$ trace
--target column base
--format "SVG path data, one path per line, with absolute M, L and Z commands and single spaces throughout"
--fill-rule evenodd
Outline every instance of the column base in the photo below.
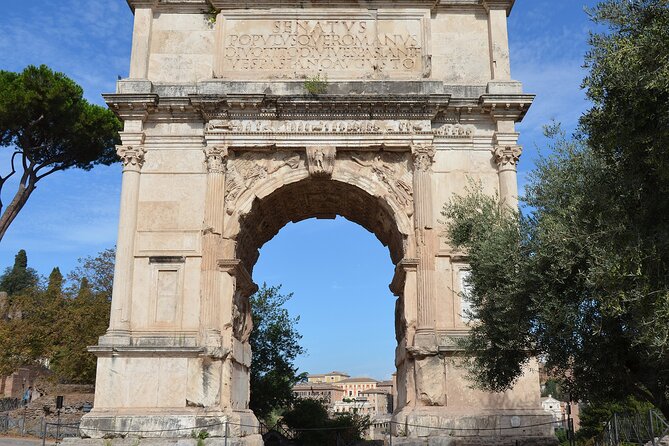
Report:
M 146 439 L 162 439 L 189 438 L 193 435 L 197 436 L 204 431 L 209 437 L 218 438 L 224 437 L 242 439 L 246 442 L 238 443 L 251 446 L 257 444 L 262 445 L 262 439 L 258 444 L 259 432 L 259 422 L 251 410 L 226 410 L 216 411 L 199 408 L 194 408 L 191 410 L 187 409 L 164 411 L 142 411 L 141 415 L 136 412 L 111 410 L 94 410 L 82 418 L 80 426 L 80 434 L 83 439 L 115 439 L 142 438 L 142 446 Z M 94 443 L 70 443 L 75 445 L 98 444 Z M 156 443 L 156 445 L 173 444 L 174 443 Z
M 554 433 L 552 416 L 543 410 L 517 409 L 483 411 L 476 414 L 455 411 L 441 407 L 425 407 L 403 410 L 393 415 L 393 445 L 412 446 L 471 446 L 484 444 L 488 446 L 558 446 L 558 441 Z

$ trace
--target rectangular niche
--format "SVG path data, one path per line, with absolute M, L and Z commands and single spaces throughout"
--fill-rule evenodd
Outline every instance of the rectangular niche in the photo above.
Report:
M 149 325 L 153 328 L 164 329 L 180 329 L 182 324 L 182 317 L 184 270 L 184 259 L 181 257 L 151 257 L 150 261 L 152 273 L 151 275 L 152 281 L 150 301 Z
M 471 291 L 471 286 L 468 282 L 471 276 L 471 272 L 466 265 L 457 269 L 458 279 L 458 291 L 460 308 L 458 313 L 460 320 L 463 324 L 469 324 L 473 319 L 467 314 L 471 309 L 471 303 L 470 298 L 472 290 Z

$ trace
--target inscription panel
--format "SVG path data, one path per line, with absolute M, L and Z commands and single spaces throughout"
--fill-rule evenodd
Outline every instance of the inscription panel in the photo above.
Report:
M 322 79 L 365 78 L 419 78 L 426 74 L 427 59 L 425 26 L 428 21 L 420 14 L 404 16 L 364 13 L 338 15 L 326 12 L 316 16 L 312 11 L 307 17 L 302 10 L 301 14 L 265 17 L 255 14 L 235 16 L 227 15 L 221 23 L 216 77 L 230 78 L 242 76 L 246 78 L 313 78 L 320 75 Z

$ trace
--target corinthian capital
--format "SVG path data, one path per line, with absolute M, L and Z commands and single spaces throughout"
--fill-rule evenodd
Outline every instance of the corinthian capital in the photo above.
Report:
M 144 163 L 146 150 L 141 146 L 128 146 L 117 146 L 117 155 L 120 157 L 124 167 L 124 169 L 133 168 L 137 170 L 141 169 Z
M 213 173 L 223 173 L 225 168 L 225 163 L 227 159 L 228 155 L 228 146 L 209 146 L 204 149 L 208 172 Z
M 414 165 L 414 169 L 418 171 L 429 171 L 433 163 L 435 154 L 436 152 L 434 146 L 426 144 L 421 144 L 412 146 L 412 153 Z
M 503 167 L 509 165 L 515 166 L 518 162 L 521 156 L 522 152 L 522 147 L 515 145 L 511 146 L 498 146 L 492 149 L 493 154 L 495 162 L 498 166 Z

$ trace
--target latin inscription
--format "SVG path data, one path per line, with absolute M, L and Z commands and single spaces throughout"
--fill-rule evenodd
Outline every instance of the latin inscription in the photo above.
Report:
M 300 73 L 363 72 L 396 73 L 422 71 L 422 46 L 419 21 L 366 20 L 257 20 L 227 21 L 224 41 L 222 71 L 253 72 L 259 71 Z

